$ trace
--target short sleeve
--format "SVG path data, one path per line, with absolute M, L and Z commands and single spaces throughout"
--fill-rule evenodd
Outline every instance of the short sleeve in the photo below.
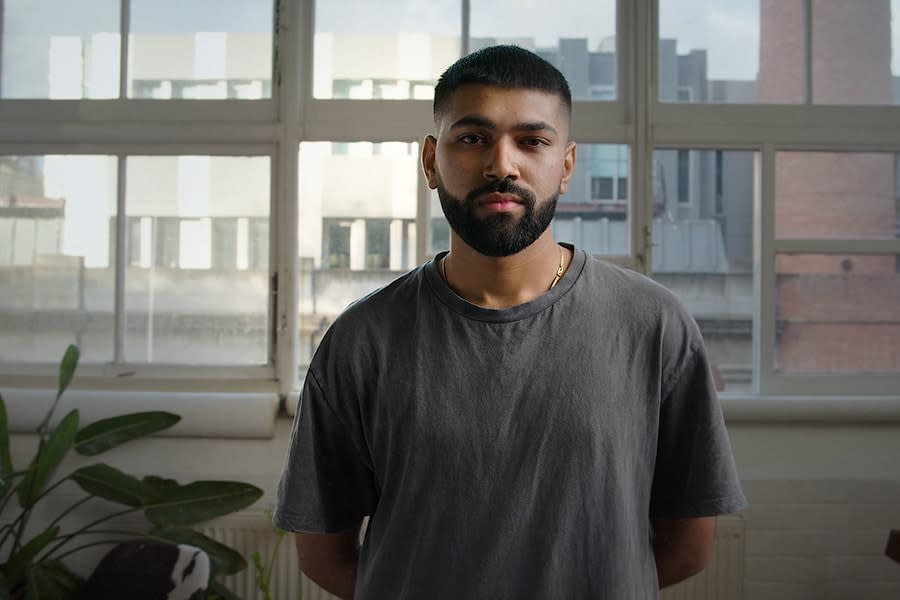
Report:
M 372 472 L 362 453 L 363 444 L 353 437 L 353 429 L 341 420 L 331 407 L 319 382 L 311 370 L 307 375 L 294 423 L 282 476 L 278 486 L 276 507 L 273 518 L 274 526 L 287 531 L 325 533 L 349 530 L 358 527 L 362 519 L 373 512 L 376 498 Z
M 660 407 L 657 453 L 653 479 L 650 507 L 650 518 L 674 519 L 713 516 L 735 512 L 746 506 L 734 462 L 730 443 L 702 342 L 697 341 L 690 345 L 688 353 L 669 385 L 665 387 Z

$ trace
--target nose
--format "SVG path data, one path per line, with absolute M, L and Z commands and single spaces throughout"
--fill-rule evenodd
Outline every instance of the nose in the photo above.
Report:
M 517 156 L 518 152 L 514 141 L 499 138 L 492 146 L 488 153 L 483 173 L 484 177 L 491 180 L 496 179 L 502 180 L 508 178 L 514 180 L 518 179 L 519 173 Z

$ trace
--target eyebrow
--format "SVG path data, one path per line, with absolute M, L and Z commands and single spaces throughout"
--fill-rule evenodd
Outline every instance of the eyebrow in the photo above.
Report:
M 469 115 L 461 118 L 455 122 L 450 127 L 451 130 L 461 127 L 472 126 L 479 127 L 493 131 L 497 129 L 496 124 L 492 121 L 486 118 L 475 115 Z M 512 129 L 516 131 L 534 132 L 545 131 L 549 131 L 558 136 L 556 129 L 549 124 L 543 121 L 535 121 L 531 122 L 523 122 L 515 124 Z

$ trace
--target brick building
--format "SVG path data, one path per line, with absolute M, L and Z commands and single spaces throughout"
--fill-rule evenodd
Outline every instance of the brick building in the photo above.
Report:
M 895 257 L 830 254 L 784 254 L 777 256 L 777 368 L 785 372 L 839 373 L 896 372 L 900 369 L 900 284 Z M 800 151 L 779 153 L 776 166 L 775 234 L 778 239 L 846 239 L 867 240 L 895 238 L 898 230 L 896 160 L 894 153 L 852 153 Z M 864 3 L 851 3 L 840 0 L 817 0 L 812 7 L 811 101 L 818 104 L 892 105 L 894 84 L 891 72 L 890 0 L 870 0 Z M 762 0 L 761 7 L 760 71 L 758 81 L 758 98 L 760 102 L 795 103 L 808 101 L 804 73 L 805 52 L 803 3 Z

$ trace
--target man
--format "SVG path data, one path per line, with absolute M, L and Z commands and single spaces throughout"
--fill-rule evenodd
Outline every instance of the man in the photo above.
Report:
M 658 597 L 658 589 L 701 571 L 711 550 L 715 516 L 745 506 L 698 328 L 669 292 L 642 276 L 587 256 L 584 251 L 554 242 L 550 225 L 558 197 L 567 190 L 577 154 L 569 135 L 571 97 L 565 78 L 542 58 L 519 48 L 499 45 L 462 58 L 444 73 L 434 91 L 435 136 L 425 138 L 421 160 L 430 187 L 437 190 L 452 232 L 450 250 L 349 307 L 330 328 L 309 367 L 279 493 L 275 525 L 295 532 L 300 564 L 307 575 L 340 597 L 370 600 L 419 599 L 641 599 Z M 361 548 L 358 535 L 364 517 L 370 518 Z

